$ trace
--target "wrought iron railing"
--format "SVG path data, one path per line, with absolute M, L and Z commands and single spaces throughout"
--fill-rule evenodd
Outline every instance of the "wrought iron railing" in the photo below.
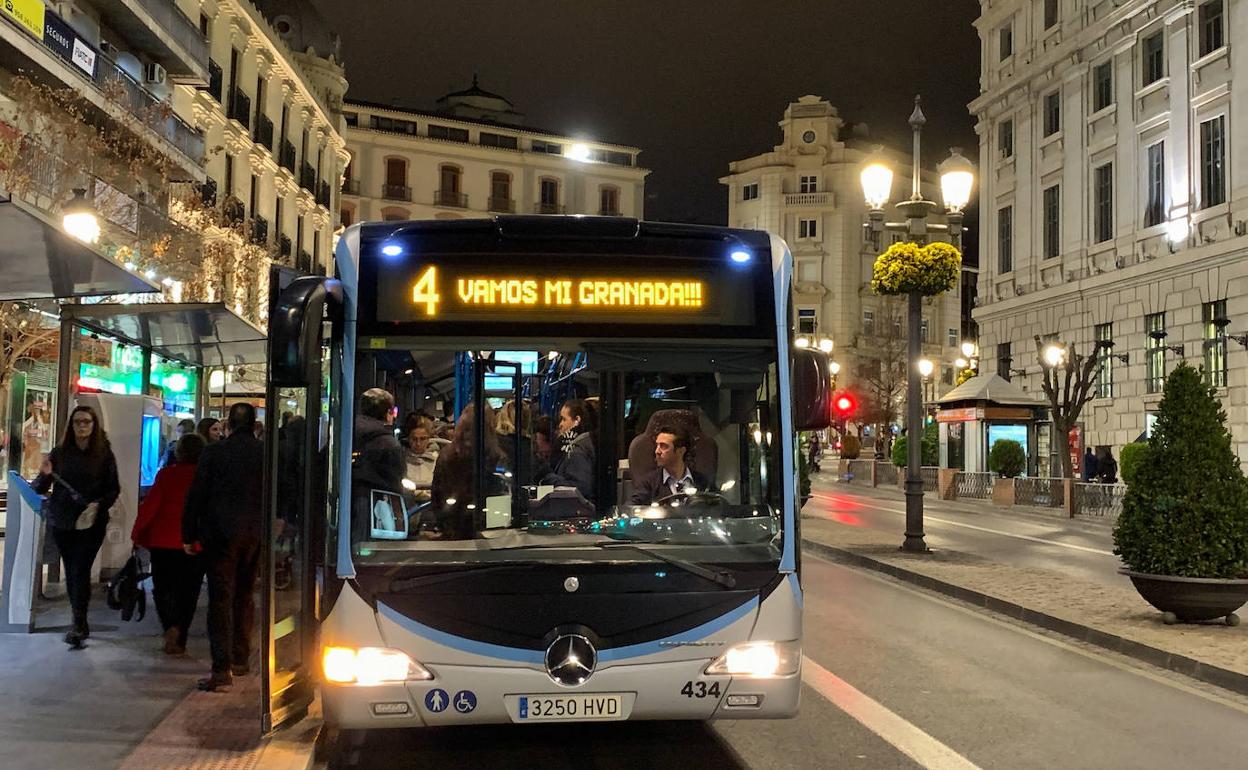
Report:
M 434 194 L 434 205 L 459 208 L 467 208 L 467 195 L 454 190 L 437 190 Z
M 250 127 L 251 115 L 251 99 L 240 87 L 236 86 L 232 89 L 227 117 L 236 121 L 246 129 Z
M 1073 486 L 1074 490 L 1074 515 L 1114 521 L 1121 512 L 1127 488 L 1125 484 L 1109 484 L 1076 482 Z
M 192 58 L 202 66 L 207 57 L 208 49 L 207 39 L 196 24 L 179 9 L 176 3 L 165 0 L 139 0 L 150 16 L 183 47 Z
M 566 211 L 566 207 L 560 204 L 540 202 L 535 205 L 535 213 L 540 214 L 564 214 Z
M 255 134 L 255 141 L 272 152 L 274 148 L 273 144 L 274 134 L 274 124 L 270 118 L 262 113 L 257 118 Z
M 515 209 L 515 201 L 509 198 L 497 197 L 491 196 L 488 201 L 489 211 L 504 213 L 513 213 Z
M 331 202 L 331 188 L 327 180 L 321 180 L 318 185 L 316 197 L 316 202 L 320 205 L 324 206 L 328 208 Z
M 411 202 L 411 187 L 403 185 L 385 184 L 382 190 L 382 198 L 390 200 L 407 201 Z
M 315 168 L 309 163 L 305 161 L 302 165 L 299 179 L 301 187 L 311 193 L 315 194 L 317 179 L 317 173 Z
M 344 181 L 342 188 L 342 193 L 359 196 L 360 192 L 360 180 L 356 179 L 348 179 Z
M 288 171 L 293 175 L 296 170 L 296 151 L 292 142 L 288 139 L 283 138 L 281 141 L 278 161 L 280 166 Z
M 959 471 L 957 477 L 958 497 L 972 499 L 988 499 L 992 498 L 993 482 L 993 474 L 989 472 L 971 472 Z
M 1015 504 L 1045 507 L 1061 507 L 1065 504 L 1063 479 L 1046 477 L 1028 477 L 1015 479 L 1014 500 Z
M 251 226 L 250 239 L 252 243 L 259 244 L 264 244 L 268 242 L 268 223 L 266 219 L 259 215 L 253 215 L 251 222 Z
M 899 482 L 899 468 L 890 462 L 884 461 L 877 463 L 876 472 L 876 476 L 877 484 L 881 486 L 888 485 L 897 485 Z
M 209 59 L 208 65 L 209 81 L 205 89 L 218 103 L 222 103 L 223 97 L 223 67 L 213 60 Z

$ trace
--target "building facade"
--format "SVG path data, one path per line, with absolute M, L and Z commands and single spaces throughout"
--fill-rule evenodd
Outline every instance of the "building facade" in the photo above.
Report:
M 890 233 L 873 234 L 866 228 L 867 212 L 859 177 L 864 164 L 876 151 L 887 155 L 894 174 L 892 202 L 904 195 L 911 174 L 908 155 L 869 145 L 863 131 L 847 125 L 833 105 L 817 96 L 804 96 L 788 106 L 781 121 L 782 141 L 769 152 L 730 163 L 730 173 L 719 181 L 729 189 L 729 227 L 766 230 L 785 239 L 794 257 L 794 301 L 799 335 L 812 339 L 829 338 L 834 342 L 833 357 L 840 366 L 836 385 L 868 391 L 871 383 L 900 395 L 898 386 L 904 391 L 906 343 L 904 298 L 876 296 L 870 287 L 873 264 L 880 251 L 903 236 Z M 936 365 L 932 383 L 928 383 L 927 398 L 934 398 L 953 386 L 954 364 L 962 339 L 961 284 L 945 294 L 923 302 L 923 353 Z M 935 177 L 924 172 L 924 191 L 929 200 L 939 200 Z M 895 415 L 904 413 L 894 404 Z
M 1147 433 L 1167 374 L 1182 359 L 1204 368 L 1207 381 L 1218 389 L 1240 456 L 1248 458 L 1248 354 L 1232 338 L 1248 328 L 1248 139 L 1248 120 L 1248 3 L 1243 0 L 995 0 L 982 2 L 976 26 L 982 42 L 981 94 L 971 105 L 980 139 L 981 263 L 978 308 L 982 366 L 1039 393 L 1040 385 L 1036 338 L 1061 340 L 1083 354 L 1098 350 L 1096 396 L 1082 411 L 1083 444 L 1117 450 Z
M 436 110 L 422 111 L 351 101 L 345 107 L 347 147 L 352 159 L 346 173 L 340 219 L 345 224 L 362 221 L 482 217 L 498 214 L 598 214 L 643 218 L 645 169 L 638 165 L 639 148 L 574 138 L 523 126 L 523 117 L 504 97 L 481 90 L 475 79 L 471 88 L 439 98 Z

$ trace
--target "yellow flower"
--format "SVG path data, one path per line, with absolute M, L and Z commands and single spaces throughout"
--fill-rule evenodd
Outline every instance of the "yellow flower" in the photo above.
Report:
M 952 288 L 956 283 L 960 272 L 961 254 L 957 248 L 947 243 L 936 242 L 922 246 L 909 242 L 900 242 L 892 245 L 875 260 L 871 285 L 874 293 L 893 295 L 915 292 L 928 296 L 938 295 Z

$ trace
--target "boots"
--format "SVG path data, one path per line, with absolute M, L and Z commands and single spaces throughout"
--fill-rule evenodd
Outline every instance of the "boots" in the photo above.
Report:
M 163 652 L 167 655 L 181 655 L 185 653 L 185 644 L 181 640 L 181 631 L 176 627 L 171 627 L 164 632 Z

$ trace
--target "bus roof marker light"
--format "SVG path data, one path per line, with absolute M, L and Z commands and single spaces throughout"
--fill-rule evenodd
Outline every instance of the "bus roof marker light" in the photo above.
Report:
M 749 251 L 738 249 L 731 252 L 730 258 L 734 263 L 743 264 L 750 262 L 752 258 L 752 254 Z
M 394 243 L 387 243 L 381 247 L 381 252 L 384 256 L 393 257 L 400 256 L 403 252 L 403 248 L 400 244 Z

